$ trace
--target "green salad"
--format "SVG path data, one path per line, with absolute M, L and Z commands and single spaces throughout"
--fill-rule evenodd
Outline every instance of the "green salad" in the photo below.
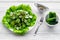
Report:
M 54 25 L 58 23 L 57 18 L 57 16 L 55 12 L 49 12 L 48 16 L 47 14 L 46 22 L 51 25 Z
M 21 34 L 25 34 L 29 29 L 29 27 L 31 27 L 35 24 L 36 20 L 36 16 L 32 11 L 30 6 L 28 5 L 23 4 L 16 6 L 12 6 L 8 9 L 7 10 L 5 15 L 2 20 L 2 23 L 10 30 L 15 33 Z

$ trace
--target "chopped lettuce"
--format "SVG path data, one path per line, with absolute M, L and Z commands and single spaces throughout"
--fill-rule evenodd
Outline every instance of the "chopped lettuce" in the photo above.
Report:
M 34 25 L 36 21 L 36 15 L 33 13 L 32 12 L 31 7 L 28 5 L 23 4 L 16 6 L 11 6 L 8 10 L 7 8 L 6 15 L 3 17 L 2 22 L 9 30 L 10 30 L 15 33 L 21 34 L 25 34 L 29 29 L 29 27 Z

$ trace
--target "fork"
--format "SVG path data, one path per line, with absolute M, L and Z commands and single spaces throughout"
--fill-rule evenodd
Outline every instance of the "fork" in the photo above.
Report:
M 39 19 L 39 24 L 36 29 L 34 33 L 36 35 L 39 28 L 42 24 L 43 22 L 44 17 L 43 16 L 44 14 L 43 13 L 47 11 L 49 8 L 40 4 L 36 3 L 34 3 L 35 5 L 38 9 L 42 15 L 41 16 L 40 21 Z M 39 8 L 40 6 L 40 10 Z M 45 8 L 42 8 L 43 7 Z
M 39 21 L 39 24 L 36 29 L 34 33 L 35 34 L 34 37 L 36 35 L 39 28 L 42 24 L 43 22 L 44 17 L 42 16 Z

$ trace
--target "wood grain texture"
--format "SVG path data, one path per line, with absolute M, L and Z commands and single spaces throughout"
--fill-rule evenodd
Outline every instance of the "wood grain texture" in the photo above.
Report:
M 35 25 L 34 29 L 32 29 L 31 31 L 27 33 L 26 35 L 23 36 L 20 36 L 20 35 L 16 35 L 11 32 L 11 31 L 9 31 L 7 28 L 4 27 L 2 24 L 2 22 L 1 21 L 4 15 L 4 16 L 7 9 L 8 9 L 10 6 L 12 6 L 12 5 L 19 5 L 20 3 L 24 3 L 24 4 L 30 4 L 31 7 L 32 7 L 32 11 L 37 15 L 39 21 L 40 15 L 39 15 L 39 12 L 37 11 L 37 8 L 35 7 L 33 2 L 30 3 L 30 2 L 25 2 L 25 3 L 24 2 L 18 2 L 18 0 L 14 0 L 12 1 L 12 0 L 0 0 L 0 40 L 60 40 L 60 23 L 58 24 L 58 26 L 55 27 L 54 30 L 51 29 L 51 30 L 43 22 L 42 26 L 39 29 L 37 36 L 33 36 L 34 35 L 34 31 L 36 28 L 38 24 Z M 42 3 L 42 2 L 40 4 L 46 5 L 45 6 L 49 7 L 50 10 L 56 11 L 60 19 L 60 3 L 49 3 L 47 2 L 45 3 L 45 2 Z M 28 1 L 32 1 L 32 0 L 28 0 Z M 44 0 L 41 0 L 41 1 L 44 1 Z M 16 1 L 15 3 L 14 1 Z M 48 0 L 45 0 L 48 1 Z M 57 0 L 60 1 L 60 0 Z M 4 2 L 4 1 L 6 1 Z M 20 0 L 21 1 L 21 0 Z M 23 1 L 23 0 L 22 1 Z M 54 1 L 54 0 L 53 1 Z M 56 0 L 55 0 L 56 1 Z

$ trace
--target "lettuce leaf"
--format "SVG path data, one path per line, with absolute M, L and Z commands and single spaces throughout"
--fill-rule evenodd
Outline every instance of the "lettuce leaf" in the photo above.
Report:
M 2 22 L 8 29 L 17 34 L 21 34 L 22 35 L 22 34 L 25 34 L 29 29 L 30 26 L 33 26 L 35 23 L 36 22 L 36 19 L 37 18 L 36 15 L 34 13 L 33 14 L 30 5 L 21 4 L 21 5 L 16 6 L 14 5 L 9 8 L 9 9 L 7 9 L 7 11 L 6 11 L 6 15 L 3 17 Z M 15 12 L 16 13 L 17 10 L 24 10 L 24 11 L 27 11 L 29 13 L 29 15 L 33 16 L 32 19 L 30 18 L 27 23 L 29 23 L 29 25 L 23 24 L 24 27 L 22 27 L 22 29 L 18 30 L 16 29 L 14 22 L 11 21 L 15 21 L 19 23 L 20 21 L 18 21 L 19 20 L 17 16 L 17 20 L 13 20 L 11 19 L 11 16 L 10 16 L 11 12 Z M 13 17 L 12 17 L 13 18 Z M 11 22 L 12 22 L 12 23 Z M 21 23 L 20 24 L 21 24 Z

